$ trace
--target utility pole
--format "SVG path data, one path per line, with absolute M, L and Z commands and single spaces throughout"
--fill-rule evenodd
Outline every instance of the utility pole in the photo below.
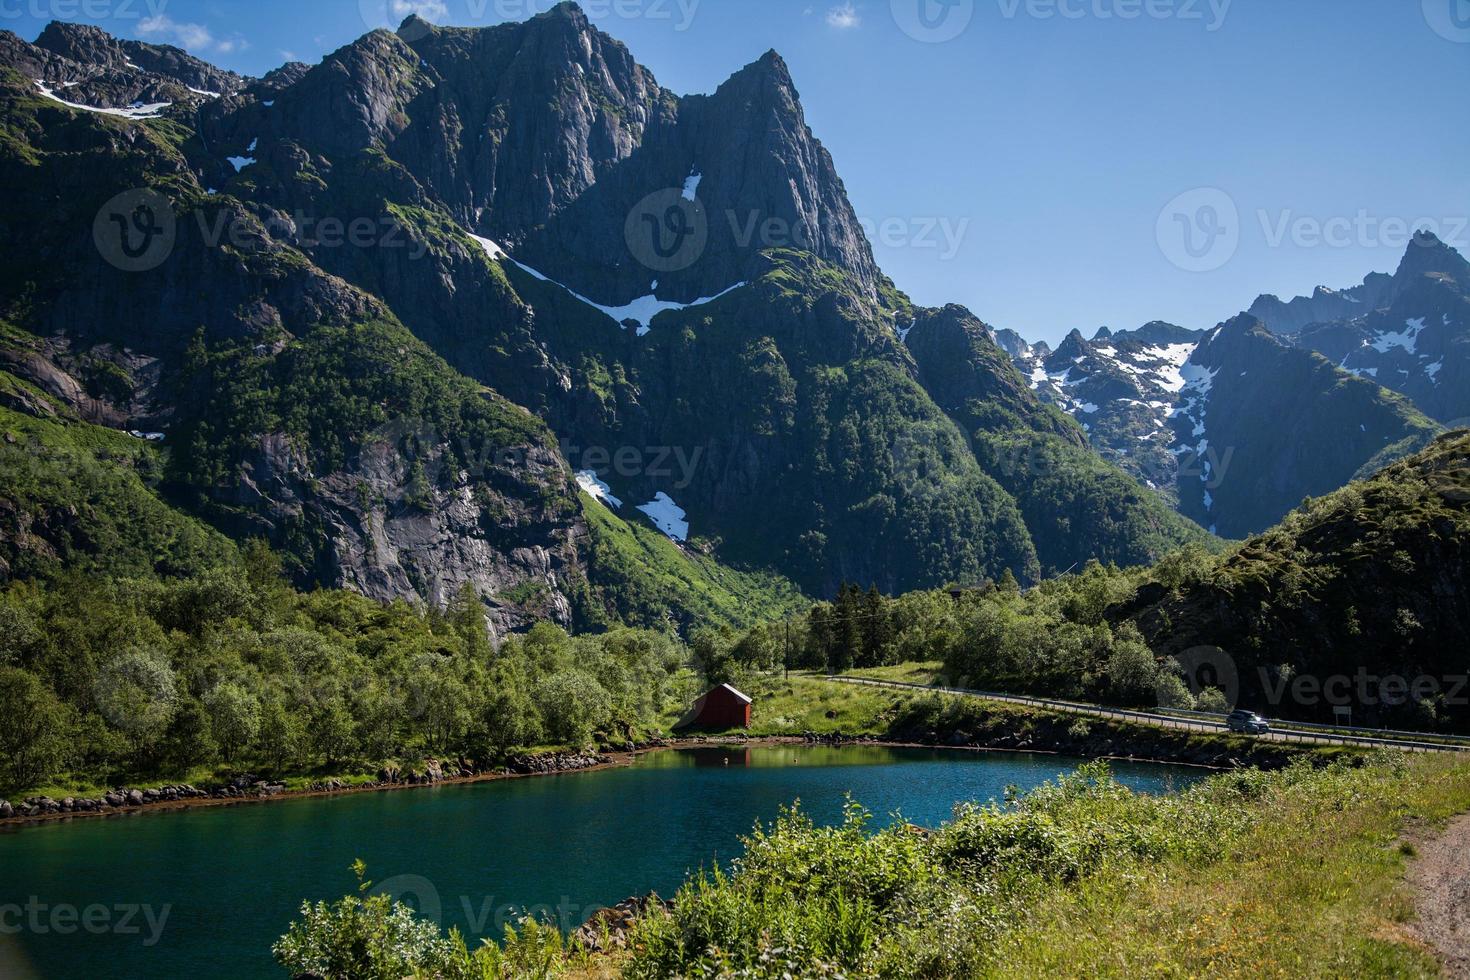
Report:
M 783 660 L 785 680 L 789 681 L 790 659 L 790 619 L 789 617 L 784 620 L 784 635 L 785 633 Z

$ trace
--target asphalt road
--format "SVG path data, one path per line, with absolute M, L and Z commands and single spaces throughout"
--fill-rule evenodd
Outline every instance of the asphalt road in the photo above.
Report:
M 958 696 L 1030 706 L 1063 713 L 1148 724 L 1164 728 L 1211 733 L 1230 733 L 1227 723 L 1207 718 L 1187 718 L 1155 713 L 1133 711 L 1080 703 L 946 687 L 933 687 L 901 682 L 842 676 L 829 676 L 828 681 L 913 691 L 940 692 Z M 1272 722 L 1273 730 L 1269 733 L 1250 737 L 1263 740 L 1294 744 L 1341 745 L 1375 748 L 1391 748 L 1413 752 L 1470 751 L 1470 739 L 1451 744 L 1415 740 L 1411 737 L 1384 738 L 1379 736 L 1330 733 L 1295 727 L 1287 723 Z

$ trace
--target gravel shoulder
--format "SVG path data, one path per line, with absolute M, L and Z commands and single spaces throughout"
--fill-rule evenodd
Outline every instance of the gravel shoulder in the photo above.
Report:
M 1412 928 L 1417 937 L 1439 953 L 1445 976 L 1462 980 L 1470 980 L 1470 814 L 1453 820 L 1442 833 L 1414 843 L 1419 855 L 1409 870 L 1409 881 L 1414 890 L 1417 919 Z

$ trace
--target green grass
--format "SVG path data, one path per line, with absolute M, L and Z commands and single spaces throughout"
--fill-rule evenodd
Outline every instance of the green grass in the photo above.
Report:
M 841 828 L 817 828 L 796 812 L 750 837 L 733 873 L 703 872 L 685 883 L 670 914 L 645 916 L 621 965 L 628 977 L 831 975 L 859 978 L 949 977 L 1435 976 L 1438 965 L 1404 930 L 1414 907 L 1403 883 L 1408 856 L 1398 841 L 1407 828 L 1470 810 L 1470 761 L 1447 756 L 1409 758 L 1385 755 L 1360 764 L 1319 768 L 1304 762 L 1274 774 L 1246 771 L 1216 777 L 1169 797 L 1132 794 L 1095 767 L 1005 805 L 961 808 L 949 824 L 925 836 L 897 826 L 872 834 L 859 807 Z
M 591 622 L 621 620 L 631 625 L 655 627 L 672 619 L 675 625 L 686 629 L 695 626 L 745 628 L 762 621 L 775 620 L 805 610 L 810 602 L 790 581 L 774 573 L 736 570 L 698 552 L 682 549 L 636 514 L 625 521 L 585 492 L 580 496 L 591 536 L 590 578 L 597 584 L 591 588 L 586 616 Z
M 1470 809 L 1470 762 L 1451 756 L 1417 757 L 1403 767 L 1377 766 L 1362 770 L 1327 806 L 1318 795 L 1277 791 L 1262 799 L 1255 825 L 1233 842 L 1223 860 L 1196 867 L 1165 864 L 1129 874 L 1102 877 L 1077 889 L 1055 893 L 1037 907 L 1024 927 L 1004 936 L 999 949 L 1008 975 L 1179 976 L 1438 976 L 1436 962 L 1406 937 L 1404 924 L 1413 917 L 1413 902 L 1402 880 L 1410 856 L 1396 841 L 1409 825 L 1442 825 L 1447 818 Z
M 830 682 L 817 675 L 794 673 L 788 679 L 777 676 L 761 679 L 746 692 L 754 698 L 751 735 L 774 736 L 813 732 L 821 734 L 841 733 L 849 735 L 882 735 L 896 716 L 899 708 L 910 696 L 900 692 Z
M 0 554 L 11 577 L 48 577 L 64 570 L 126 575 L 196 572 L 237 561 L 235 546 L 212 528 L 170 506 L 152 488 L 162 475 L 163 458 L 155 447 L 121 432 L 67 418 L 39 419 L 0 406 L 0 469 L 5 475 L 0 497 L 11 517 L 0 521 Z M 0 372 L 0 390 L 35 390 L 11 375 Z M 26 533 L 3 533 L 9 522 Z
M 846 676 L 927 686 L 940 679 L 943 672 L 943 663 L 936 662 L 912 662 L 879 667 L 855 669 L 847 672 Z

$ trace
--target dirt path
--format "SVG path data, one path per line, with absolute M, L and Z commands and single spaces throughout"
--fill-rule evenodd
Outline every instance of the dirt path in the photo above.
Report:
M 1409 881 L 1414 888 L 1418 919 L 1413 928 L 1419 938 L 1438 952 L 1444 967 L 1444 975 L 1459 980 L 1470 980 L 1470 814 L 1453 820 L 1443 833 L 1422 841 L 1414 841 L 1419 855 L 1410 868 Z

